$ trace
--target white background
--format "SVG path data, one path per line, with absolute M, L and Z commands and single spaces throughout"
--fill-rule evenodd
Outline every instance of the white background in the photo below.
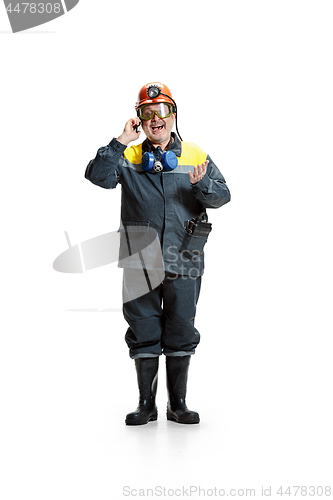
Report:
M 199 486 L 212 494 L 213 488 L 256 488 L 256 496 L 272 485 L 272 498 L 289 498 L 275 494 L 278 487 L 332 485 L 332 118 L 333 114 L 332 27 L 333 6 L 330 1 L 218 1 L 120 2 L 83 0 L 68 14 L 27 32 L 12 34 L 4 8 L 0 8 L 1 78 L 1 275 L 2 293 L 0 426 L 2 468 L 1 493 L 2 499 L 87 500 L 122 498 L 124 485 L 139 495 L 139 488 L 166 487 L 165 495 L 176 496 L 178 487 Z M 178 105 L 180 132 L 184 140 L 199 144 L 216 161 L 232 192 L 232 201 L 220 210 L 208 212 L 214 228 L 206 248 L 206 267 L 196 324 L 203 338 L 190 365 L 187 404 L 201 414 L 199 426 L 184 426 L 165 421 L 166 394 L 163 356 L 161 362 L 158 396 L 159 422 L 133 428 L 124 426 L 125 413 L 135 410 L 138 398 L 135 369 L 123 339 L 127 327 L 121 313 L 121 272 L 115 264 L 79 275 L 57 273 L 52 266 L 54 259 L 68 247 L 64 231 L 68 232 L 72 244 L 119 228 L 120 188 L 108 192 L 85 180 L 84 169 L 98 148 L 120 134 L 127 119 L 132 116 L 139 88 L 152 80 L 167 83 Z

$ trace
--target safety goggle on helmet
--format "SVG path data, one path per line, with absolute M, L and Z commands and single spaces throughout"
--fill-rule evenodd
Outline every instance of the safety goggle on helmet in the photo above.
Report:
M 170 116 L 174 113 L 176 113 L 176 127 L 177 133 L 181 141 L 183 141 L 179 133 L 177 123 L 177 108 L 176 103 L 173 99 L 170 90 L 166 85 L 156 82 L 158 83 L 151 83 L 147 84 L 141 88 L 135 108 L 137 111 L 137 116 L 142 120 L 147 120 L 152 119 L 155 113 L 162 119 Z

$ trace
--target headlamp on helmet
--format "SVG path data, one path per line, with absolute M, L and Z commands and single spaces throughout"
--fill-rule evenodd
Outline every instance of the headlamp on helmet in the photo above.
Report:
M 150 98 L 153 99 L 157 97 L 161 94 L 161 89 L 156 85 L 150 85 L 147 90 L 147 93 Z

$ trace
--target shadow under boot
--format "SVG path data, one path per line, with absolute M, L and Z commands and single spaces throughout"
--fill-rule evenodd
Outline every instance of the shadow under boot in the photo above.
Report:
M 194 424 L 200 422 L 199 414 L 196 412 L 188 409 L 185 401 L 187 384 L 188 372 L 191 356 L 166 356 L 167 389 L 169 398 L 167 408 L 167 419 L 180 423 L 187 424 Z
M 125 421 L 127 425 L 141 425 L 146 424 L 150 421 L 156 421 L 158 414 L 155 399 L 157 388 L 159 357 L 155 357 L 139 358 L 135 359 L 135 365 L 137 373 L 137 377 L 139 390 L 139 403 L 137 408 L 134 412 L 127 414 Z

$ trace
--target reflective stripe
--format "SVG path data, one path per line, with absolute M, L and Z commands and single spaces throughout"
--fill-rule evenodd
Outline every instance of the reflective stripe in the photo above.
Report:
M 143 170 L 141 166 L 141 162 L 137 163 L 133 163 L 126 159 L 121 158 L 119 164 L 120 162 L 121 167 L 130 168 L 138 172 L 142 172 Z
M 178 165 L 176 169 L 170 172 L 170 174 L 172 172 L 176 174 L 188 174 L 189 171 L 193 172 L 194 170 L 194 166 L 196 165 Z M 165 173 L 169 173 L 169 172 L 163 172 Z

